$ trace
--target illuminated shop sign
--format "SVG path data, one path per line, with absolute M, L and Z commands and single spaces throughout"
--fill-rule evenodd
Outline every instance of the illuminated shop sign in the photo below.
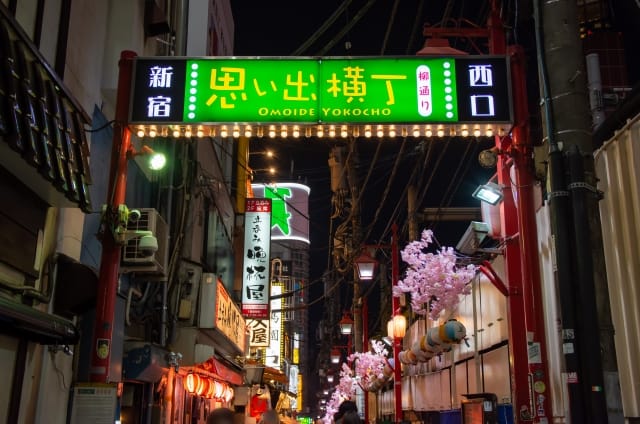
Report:
M 284 346 L 282 342 L 282 337 L 284 326 L 284 322 L 282 318 L 281 311 L 283 302 L 281 297 L 276 297 L 283 293 L 283 285 L 280 283 L 274 283 L 271 287 L 271 296 L 278 298 L 273 298 L 270 302 L 271 311 L 270 318 L 270 330 L 269 345 L 266 350 L 265 365 L 272 368 L 281 369 L 281 364 Z
M 242 353 L 245 349 L 245 321 L 241 314 L 239 309 L 233 301 L 220 280 L 217 281 L 215 327 L 237 346 Z
M 269 337 L 270 319 L 247 319 L 247 327 L 249 331 L 249 342 L 250 348 L 254 348 L 265 347 L 269 346 Z
M 270 270 L 269 266 L 270 244 L 271 200 L 263 198 L 251 198 L 246 200 L 243 272 L 242 307 L 242 313 L 246 318 L 263 319 L 269 319 L 269 296 Z
M 137 58 L 136 63 L 130 122 L 134 124 L 221 124 L 280 123 L 308 125 L 327 124 L 418 124 L 505 123 L 511 121 L 510 91 L 507 59 L 501 56 L 425 57 L 412 56 L 392 58 L 298 58 L 294 59 L 260 58 Z
M 297 240 L 309 243 L 309 214 L 308 209 L 310 189 L 308 186 L 296 183 L 277 183 L 273 184 L 252 184 L 252 189 L 255 196 L 271 199 L 272 204 L 271 227 L 271 240 Z

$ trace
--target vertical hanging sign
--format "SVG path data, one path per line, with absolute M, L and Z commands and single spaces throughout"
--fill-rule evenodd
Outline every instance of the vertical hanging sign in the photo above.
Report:
M 242 313 L 245 317 L 257 319 L 269 319 L 269 312 L 270 273 L 269 265 L 271 221 L 271 200 L 263 198 L 250 198 L 246 200 L 243 272 L 242 307 Z
M 282 336 L 284 330 L 281 310 L 283 301 L 282 297 L 278 297 L 271 300 L 270 335 L 269 345 L 266 350 L 265 365 L 280 370 L 281 366 L 283 349 Z M 281 295 L 283 292 L 283 284 L 274 282 L 271 288 L 271 295 L 275 297 Z

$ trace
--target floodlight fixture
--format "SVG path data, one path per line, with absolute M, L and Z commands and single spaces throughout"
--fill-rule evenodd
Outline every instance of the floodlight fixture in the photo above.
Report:
M 491 182 L 481 185 L 473 192 L 472 196 L 477 199 L 490 204 L 495 205 L 499 203 L 503 198 L 503 194 L 502 189 L 499 185 Z

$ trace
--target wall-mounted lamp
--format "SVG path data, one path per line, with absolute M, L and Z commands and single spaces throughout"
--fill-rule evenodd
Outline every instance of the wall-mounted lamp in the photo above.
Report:
M 473 192 L 472 196 L 477 199 L 492 205 L 496 205 L 502 200 L 503 196 L 502 188 L 498 185 L 489 181 L 488 183 L 480 186 Z
M 328 374 L 327 377 L 327 382 L 329 383 L 333 383 L 334 381 L 334 376 L 332 374 Z

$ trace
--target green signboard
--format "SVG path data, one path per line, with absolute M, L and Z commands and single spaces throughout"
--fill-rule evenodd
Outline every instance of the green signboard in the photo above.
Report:
M 451 58 L 411 57 L 393 58 L 203 58 L 137 58 L 130 123 L 176 123 L 180 124 L 223 123 L 351 124 L 506 122 L 511 120 L 508 70 L 506 57 L 476 56 Z

